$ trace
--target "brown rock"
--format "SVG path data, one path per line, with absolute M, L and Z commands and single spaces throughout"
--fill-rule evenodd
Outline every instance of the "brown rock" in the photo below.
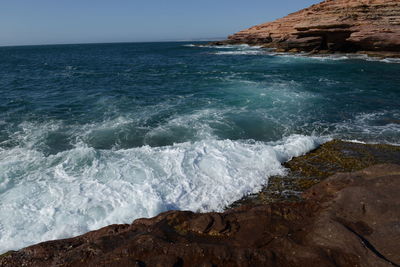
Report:
M 288 52 L 293 53 L 297 53 L 301 51 L 297 48 L 293 48 L 288 51 Z
M 282 48 L 278 48 L 274 51 L 276 52 L 283 53 L 283 52 L 287 52 L 287 49 Z
M 282 176 L 274 176 L 268 178 L 268 183 L 260 192 L 246 196 L 236 202 L 232 203 L 230 207 L 237 207 L 241 205 L 264 204 L 268 204 L 273 202 L 292 201 L 297 201 L 301 200 L 301 193 L 328 177 L 340 172 L 352 172 L 361 170 L 374 165 L 383 164 L 396 164 L 400 165 L 400 146 L 396 146 L 384 144 L 365 144 L 350 142 L 339 140 L 332 140 L 322 145 L 316 149 L 302 156 L 296 157 L 283 164 L 289 170 L 288 173 Z M 325 51 L 319 51 L 320 54 Z M 393 123 L 398 123 L 394 120 Z
M 373 166 L 362 171 L 334 175 L 318 184 L 304 193 L 305 201 L 294 203 L 279 203 L 256 206 L 245 206 L 219 213 L 196 214 L 191 212 L 170 211 L 151 219 L 138 219 L 130 225 L 114 225 L 74 238 L 43 243 L 0 256 L 0 266 L 399 266 L 400 262 L 400 190 L 400 165 L 385 164 Z
M 256 44 L 263 44 L 270 43 L 269 47 L 273 47 L 289 49 L 297 48 L 303 51 L 322 50 L 338 51 L 342 52 L 375 51 L 385 52 L 389 56 L 399 56 L 400 48 L 400 1 L 396 0 L 327 0 L 320 3 L 289 15 L 275 21 L 255 26 L 237 33 L 228 37 L 229 42 Z

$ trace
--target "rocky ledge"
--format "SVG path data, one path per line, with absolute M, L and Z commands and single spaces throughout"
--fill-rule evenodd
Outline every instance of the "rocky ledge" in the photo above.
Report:
M 231 207 L 237 207 L 243 205 L 249 205 L 268 204 L 274 202 L 291 201 L 301 201 L 301 193 L 330 176 L 336 173 L 343 172 L 352 172 L 361 170 L 374 165 L 387 163 L 400 165 L 400 146 L 396 146 L 384 144 L 367 144 L 351 142 L 347 142 L 339 140 L 333 140 L 322 145 L 316 149 L 302 156 L 294 158 L 283 165 L 289 170 L 285 176 L 273 176 L 268 179 L 268 185 L 262 189 L 259 193 L 247 196 L 232 204 Z
M 390 57 L 400 57 L 400 1 L 396 0 L 328 0 L 291 14 L 275 21 L 255 26 L 237 33 L 228 37 L 227 41 L 221 42 L 234 44 L 241 43 L 262 45 L 266 47 L 276 48 L 280 51 L 287 51 L 296 52 L 303 51 L 319 53 L 346 52 L 357 52 L 371 54 L 375 56 Z
M 332 141 L 305 156 L 295 159 L 288 163 L 292 174 L 291 179 L 301 192 L 302 184 L 314 186 L 304 191 L 298 201 L 269 201 L 256 205 L 244 205 L 228 210 L 223 213 L 209 213 L 203 214 L 181 211 L 170 211 L 149 219 L 139 219 L 128 225 L 113 225 L 73 238 L 46 242 L 16 251 L 12 251 L 0 256 L 0 266 L 400 266 L 400 164 L 382 164 L 371 166 L 363 170 L 330 175 L 337 170 L 356 170 L 378 162 L 399 162 L 400 148 L 386 145 L 365 145 L 336 141 Z

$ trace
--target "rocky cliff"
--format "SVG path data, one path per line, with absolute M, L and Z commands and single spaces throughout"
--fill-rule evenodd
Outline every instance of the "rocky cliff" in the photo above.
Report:
M 286 51 L 293 51 L 358 52 L 362 51 L 378 53 L 388 53 L 394 56 L 399 55 L 400 51 L 400 0 L 327 0 L 275 21 L 255 26 L 237 33 L 228 37 L 228 42 L 233 43 L 261 44 L 267 47 L 271 47 Z

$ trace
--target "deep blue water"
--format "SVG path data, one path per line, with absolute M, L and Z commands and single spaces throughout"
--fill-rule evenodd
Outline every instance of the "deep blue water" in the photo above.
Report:
M 283 173 L 282 162 L 307 152 L 330 138 L 336 138 L 366 142 L 400 144 L 400 64 L 393 60 L 374 61 L 343 56 L 329 57 L 308 57 L 269 53 L 257 48 L 243 46 L 223 47 L 196 47 L 186 43 L 138 43 L 134 44 L 108 44 L 0 47 L 0 251 L 20 247 L 44 240 L 71 236 L 112 223 L 131 222 L 134 218 L 151 216 L 168 209 L 217 210 L 248 193 L 258 191 L 270 175 Z

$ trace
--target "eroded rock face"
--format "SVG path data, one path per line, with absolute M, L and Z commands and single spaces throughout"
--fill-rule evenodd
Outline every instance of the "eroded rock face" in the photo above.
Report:
M 236 43 L 263 44 L 269 47 L 274 47 L 289 51 L 291 49 L 303 51 L 332 51 L 349 52 L 366 51 L 389 52 L 393 55 L 397 55 L 400 50 L 400 1 L 396 0 L 327 0 L 320 3 L 289 15 L 276 21 L 255 26 L 237 33 L 229 37 L 229 42 Z
M 316 185 L 304 193 L 305 201 L 293 203 L 278 203 L 256 206 L 244 206 L 221 213 L 198 214 L 190 212 L 169 211 L 151 219 L 140 219 L 129 225 L 114 225 L 74 238 L 43 243 L 0 256 L 0 266 L 399 266 L 400 258 L 400 165 L 383 164 L 371 167 L 359 172 L 336 174 Z

